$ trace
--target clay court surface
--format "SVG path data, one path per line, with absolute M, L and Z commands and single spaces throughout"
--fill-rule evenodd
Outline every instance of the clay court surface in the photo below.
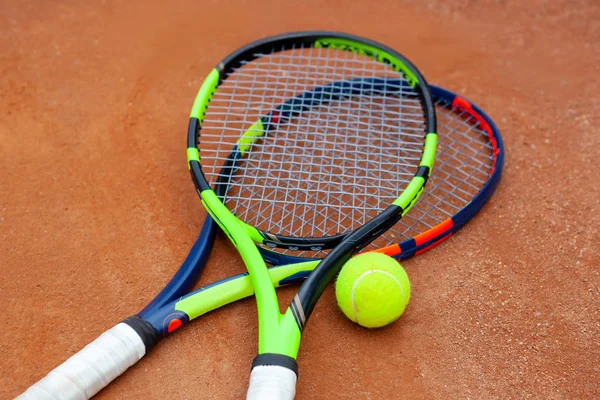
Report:
M 411 279 L 413 294 L 404 317 L 386 329 L 369 331 L 348 321 L 336 307 L 333 290 L 327 289 L 303 335 L 297 399 L 588 399 L 600 397 L 600 182 L 595 160 L 600 158 L 599 106 L 600 4 L 596 1 L 427 1 L 403 4 L 397 1 L 237 2 L 161 2 L 1 1 L 0 6 L 0 256 L 1 273 L 0 399 L 11 399 L 121 319 L 141 309 L 161 289 L 186 256 L 205 217 L 187 170 L 185 152 L 189 108 L 204 77 L 223 56 L 245 43 L 271 34 L 308 29 L 340 30 L 376 39 L 402 52 L 418 66 L 429 81 L 463 95 L 482 107 L 496 121 L 505 141 L 506 161 L 503 178 L 492 200 L 472 222 L 444 244 L 404 264 Z M 97 399 L 239 399 L 245 396 L 252 359 L 256 351 L 257 325 L 253 300 L 246 300 L 204 316 L 164 341 L 147 357 L 99 394 Z M 201 281 L 203 285 L 245 270 L 225 236 L 220 236 Z M 281 296 L 286 305 L 296 288 L 288 288 Z

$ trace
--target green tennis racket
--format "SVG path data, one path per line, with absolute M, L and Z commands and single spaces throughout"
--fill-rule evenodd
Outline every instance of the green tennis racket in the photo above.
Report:
M 399 220 L 417 200 L 431 172 L 437 140 L 435 110 L 429 89 L 420 72 L 404 57 L 388 47 L 363 38 L 332 32 L 302 32 L 272 37 L 249 44 L 226 57 L 205 79 L 192 108 L 188 134 L 188 163 L 196 188 L 207 210 L 232 241 L 246 265 L 255 291 L 259 322 L 258 354 L 252 366 L 248 399 L 290 399 L 294 397 L 298 369 L 296 360 L 302 331 L 325 287 L 350 257 L 376 239 Z M 255 244 L 270 248 L 319 251 L 329 250 L 327 255 L 303 284 L 285 313 L 280 312 L 276 293 L 265 262 Z

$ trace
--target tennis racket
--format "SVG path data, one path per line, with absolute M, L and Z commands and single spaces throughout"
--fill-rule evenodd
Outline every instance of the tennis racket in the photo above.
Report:
M 500 179 L 504 158 L 501 136 L 492 120 L 480 109 L 463 98 L 441 88 L 430 86 L 435 105 L 440 135 L 436 160 L 436 168 L 428 182 L 428 187 L 417 203 L 405 217 L 383 235 L 388 241 L 382 244 L 386 253 L 399 259 L 404 259 L 423 252 L 442 242 L 472 218 L 490 198 Z M 207 312 L 254 293 L 253 287 L 247 273 L 228 278 L 199 289 L 181 298 L 197 278 L 194 274 L 189 274 L 190 265 L 204 265 L 211 247 L 216 225 L 211 218 L 207 218 L 198 240 L 184 264 L 168 285 L 145 310 L 142 317 L 151 322 L 153 328 L 159 333 L 151 343 L 170 335 L 175 329 L 168 330 L 169 326 L 183 325 Z M 261 249 L 275 264 L 301 263 L 270 268 L 269 273 L 273 284 L 277 286 L 300 283 L 312 270 L 318 262 L 305 262 L 305 257 L 314 258 L 324 254 L 307 251 L 300 253 L 284 249 L 280 252 L 267 252 Z M 45 394 L 39 394 L 34 385 L 21 399 L 43 398 L 58 399 L 88 399 L 99 385 L 86 378 L 74 381 L 81 390 L 79 394 L 75 392 L 62 389 L 59 383 L 37 383 L 46 387 Z M 102 388 L 127 368 L 123 367 L 116 372 L 104 375 Z M 172 322 L 171 316 L 176 316 L 180 322 Z M 382 249 L 371 245 L 366 250 Z M 148 346 L 143 353 L 147 354 L 153 348 Z M 46 380 L 53 376 L 61 375 L 54 371 Z
M 258 353 L 253 362 L 247 399 L 290 399 L 294 398 L 298 366 L 296 360 L 302 331 L 325 287 L 348 259 L 398 222 L 416 202 L 426 183 L 433 165 L 437 139 L 435 109 L 427 83 L 415 66 L 393 49 L 363 38 L 334 32 L 301 32 L 267 38 L 245 46 L 224 59 L 205 79 L 192 108 L 188 134 L 188 162 L 193 179 L 204 206 L 234 244 L 246 266 L 255 291 L 259 328 Z M 272 248 L 317 251 L 331 249 L 302 285 L 285 313 L 280 313 L 275 287 L 256 243 Z

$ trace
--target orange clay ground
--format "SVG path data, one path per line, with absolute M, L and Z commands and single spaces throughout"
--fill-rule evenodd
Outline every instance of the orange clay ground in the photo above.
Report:
M 254 39 L 293 30 L 322 29 L 346 31 L 381 41 L 400 51 L 419 66 L 429 81 L 460 93 L 481 106 L 497 122 L 506 143 L 506 164 L 502 182 L 491 201 L 466 228 L 438 248 L 404 263 L 412 282 L 413 296 L 404 316 L 388 328 L 370 332 L 348 321 L 336 307 L 332 289 L 328 289 L 306 329 L 299 358 L 298 399 L 588 399 L 600 397 L 600 188 L 597 162 L 600 158 L 599 102 L 600 4 L 596 1 L 427 1 L 402 3 L 397 1 L 234 2 L 206 1 L 119 2 L 107 1 L 4 1 L 0 3 L 0 256 L 1 273 L 0 399 L 12 398 L 121 319 L 142 308 L 168 280 L 188 252 L 205 217 L 186 168 L 185 141 L 189 109 L 203 78 L 224 55 Z M 207 315 L 161 343 L 155 351 L 98 395 L 98 399 L 239 399 L 245 395 L 257 334 L 254 302 L 247 300 Z M 242 264 L 224 238 L 220 236 L 201 284 L 244 271 Z M 286 303 L 295 288 L 282 291 Z

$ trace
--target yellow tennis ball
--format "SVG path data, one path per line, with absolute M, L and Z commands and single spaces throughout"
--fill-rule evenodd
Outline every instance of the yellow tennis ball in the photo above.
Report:
M 369 328 L 375 328 L 384 326 L 396 320 L 404 311 L 410 297 L 410 283 L 407 275 L 400 263 L 393 258 L 381 253 L 373 252 L 367 252 L 351 258 L 344 266 L 340 272 L 335 285 L 336 296 L 339 307 L 348 318 L 362 326 Z

